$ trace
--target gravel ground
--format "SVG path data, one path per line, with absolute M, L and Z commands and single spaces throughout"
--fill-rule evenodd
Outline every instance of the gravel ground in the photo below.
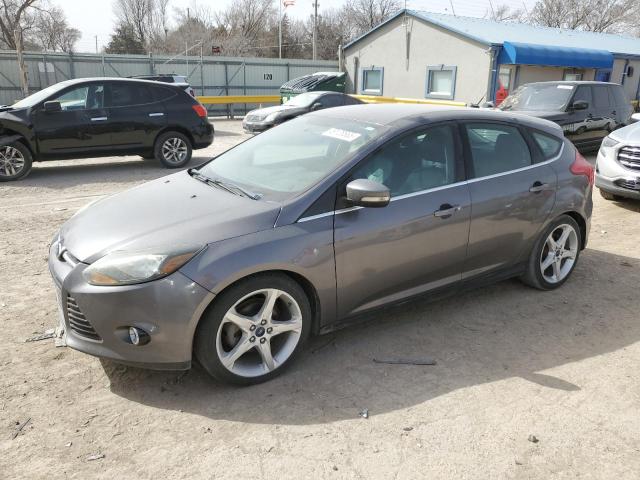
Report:
M 197 367 L 186 373 L 154 372 L 125 367 L 53 345 L 52 340 L 24 343 L 26 339 L 56 325 L 55 297 L 46 262 L 48 243 L 61 224 L 88 201 L 170 173 L 155 162 L 128 157 L 39 164 L 25 181 L 0 185 L 0 323 L 7 333 L 0 349 L 0 479 L 114 478 L 279 479 L 321 478 L 402 479 L 636 479 L 640 477 L 640 389 L 637 372 L 640 361 L 640 246 L 640 202 L 605 202 L 596 194 L 591 238 L 570 281 L 558 291 L 541 293 L 512 280 L 432 304 L 417 302 L 372 316 L 368 323 L 312 340 L 306 351 L 285 375 L 257 387 L 235 388 L 215 384 Z M 244 139 L 238 121 L 218 121 L 215 145 L 197 152 L 192 165 Z M 376 365 L 373 357 L 435 358 L 436 366 Z M 368 408 L 368 420 L 358 413 Z

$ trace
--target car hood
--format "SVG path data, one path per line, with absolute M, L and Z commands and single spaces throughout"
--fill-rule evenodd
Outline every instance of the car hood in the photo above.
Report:
M 210 243 L 272 228 L 280 211 L 280 204 L 243 197 L 203 183 L 191 177 L 187 171 L 155 180 L 98 201 L 83 209 L 63 225 L 60 234 L 62 245 L 75 257 L 82 262 L 91 263 L 114 250 L 126 250 L 135 251 L 152 248 L 165 249 L 169 246 L 203 246 Z
M 268 107 L 257 109 L 251 111 L 246 115 L 266 116 L 274 113 L 285 112 L 283 111 L 290 112 L 306 111 L 305 107 L 297 107 L 289 106 L 285 105 L 280 105 Z
M 620 142 L 627 143 L 636 144 L 640 144 L 640 122 L 630 125 L 616 130 L 610 134 L 610 138 L 611 137 Z

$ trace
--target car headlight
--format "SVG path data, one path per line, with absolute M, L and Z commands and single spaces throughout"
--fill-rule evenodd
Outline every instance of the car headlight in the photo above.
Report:
M 83 275 L 88 284 L 99 286 L 115 286 L 136 284 L 158 279 L 177 271 L 200 251 L 201 247 L 191 248 L 175 248 L 166 253 L 157 253 L 157 251 L 140 251 L 136 252 L 116 251 L 106 255 L 92 264 L 84 270 Z
M 614 157 L 614 149 L 619 143 L 618 141 L 607 135 L 604 139 L 601 144 L 599 153 L 604 157 Z
M 608 135 L 607 138 L 606 136 L 602 142 L 601 147 L 602 148 L 611 148 L 616 146 L 619 142 Z

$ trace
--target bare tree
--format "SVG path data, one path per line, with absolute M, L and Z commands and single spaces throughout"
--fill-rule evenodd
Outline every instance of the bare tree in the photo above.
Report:
M 114 11 L 118 20 L 117 26 L 133 32 L 137 40 L 143 44 L 147 49 L 153 49 L 154 45 L 161 44 L 168 34 L 168 10 L 169 0 L 115 0 L 114 7 Z
M 640 3 L 636 0 L 539 0 L 532 9 L 528 20 L 534 24 L 558 28 L 579 29 L 597 32 L 619 33 L 630 32 L 637 26 L 640 15 Z
M 58 51 L 69 53 L 73 53 L 75 45 L 81 35 L 80 31 L 68 25 L 64 12 L 58 7 L 52 7 L 49 9 L 36 12 L 33 28 L 28 39 L 38 47 L 45 50 Z
M 348 16 L 354 24 L 358 34 L 363 33 L 375 27 L 395 13 L 401 8 L 401 4 L 399 0 L 348 0 L 344 7 L 343 13 Z
M 266 45 L 274 41 L 270 38 L 272 34 L 269 27 L 277 24 L 273 17 L 277 17 L 272 0 L 235 0 L 224 10 L 215 15 L 215 37 L 223 47 L 224 52 L 231 55 L 242 55 L 255 50 L 253 47 Z
M 486 12 L 485 17 L 489 18 L 492 20 L 502 22 L 523 22 L 526 18 L 526 13 L 523 9 L 513 8 L 506 4 L 499 4 L 496 8 Z
M 0 11 L 0 31 L 2 32 L 3 40 L 10 48 L 16 50 L 20 74 L 20 78 L 22 91 L 25 96 L 29 94 L 28 85 L 28 73 L 24 59 L 24 31 L 32 26 L 32 23 L 26 24 L 27 20 L 33 21 L 28 17 L 38 0 L 1 0 Z

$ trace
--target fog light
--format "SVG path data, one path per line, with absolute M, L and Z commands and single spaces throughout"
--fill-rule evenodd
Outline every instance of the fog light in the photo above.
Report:
M 150 342 L 150 337 L 148 333 L 143 330 L 136 327 L 129 327 L 129 338 L 132 344 L 138 346 L 144 345 Z

